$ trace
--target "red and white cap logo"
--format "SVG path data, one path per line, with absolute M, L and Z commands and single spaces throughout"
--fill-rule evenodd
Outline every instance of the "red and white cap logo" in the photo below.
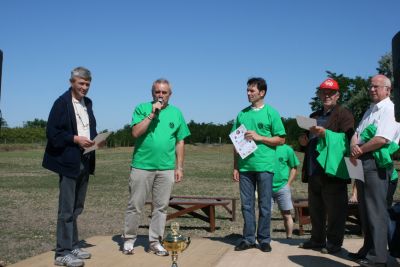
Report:
M 321 89 L 322 89 L 339 90 L 339 86 L 337 82 L 334 80 L 330 78 L 327 79 L 322 83 L 321 84 L 319 87 Z

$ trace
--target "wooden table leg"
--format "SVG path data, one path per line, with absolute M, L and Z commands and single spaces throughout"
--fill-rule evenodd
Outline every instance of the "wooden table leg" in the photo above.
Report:
M 214 232 L 216 227 L 215 226 L 215 207 L 214 205 L 210 205 L 209 208 L 209 218 L 210 228 L 210 232 Z
M 236 199 L 232 199 L 232 221 L 236 221 Z

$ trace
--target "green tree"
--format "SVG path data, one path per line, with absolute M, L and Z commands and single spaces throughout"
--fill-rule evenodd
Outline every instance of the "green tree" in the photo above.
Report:
M 36 118 L 32 121 L 27 121 L 23 123 L 23 128 L 46 128 L 48 122 L 42 119 L 38 119 Z
M 1 117 L 0 118 L 0 124 L 1 128 L 7 128 L 8 126 L 8 125 L 5 119 Z
M 390 52 L 382 56 L 378 62 L 379 67 L 375 70 L 377 70 L 379 74 L 382 74 L 388 77 L 392 82 L 393 84 L 393 72 L 392 57 L 392 53 Z

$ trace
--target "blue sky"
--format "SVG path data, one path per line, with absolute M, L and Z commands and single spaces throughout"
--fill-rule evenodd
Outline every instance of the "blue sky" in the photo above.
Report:
M 339 0 L 335 1 L 315 0 L 247 1 L 209 0 L 130 1 L 74 0 L 65 1 L 43 0 L 0 0 L 0 48 L 4 54 L 2 90 L 0 107 L 4 118 L 11 127 L 22 126 L 22 122 L 38 118 L 46 120 L 53 101 L 67 89 L 70 70 L 81 65 L 91 69 L 93 76 L 92 85 L 88 96 L 94 101 L 94 108 L 99 130 L 117 130 L 130 122 L 133 108 L 140 103 L 151 100 L 151 83 L 162 76 L 172 81 L 173 91 L 170 103 L 177 106 L 182 110 L 187 121 L 224 123 L 234 118 L 241 109 L 248 105 L 246 94 L 246 82 L 249 77 L 260 76 L 266 79 L 269 87 L 265 101 L 274 107 L 286 118 L 310 113 L 309 103 L 315 92 L 315 88 L 326 78 L 326 69 L 352 77 L 357 76 L 367 77 L 376 73 L 377 62 L 380 57 L 391 50 L 391 39 L 400 29 L 400 0 Z

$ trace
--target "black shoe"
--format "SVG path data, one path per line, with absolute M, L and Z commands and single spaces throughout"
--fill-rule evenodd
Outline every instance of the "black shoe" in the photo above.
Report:
M 308 249 L 324 248 L 325 246 L 325 244 L 317 243 L 311 240 L 304 242 L 299 244 L 299 248 Z
M 326 247 L 321 249 L 321 253 L 324 254 L 333 254 L 337 253 L 341 251 L 341 246 L 331 245 L 327 245 Z
M 385 263 L 375 263 L 367 259 L 362 259 L 357 262 L 357 263 L 361 265 L 359 266 L 368 267 L 385 267 L 388 265 Z
M 271 252 L 272 250 L 272 249 L 269 243 L 262 243 L 259 245 L 259 249 L 263 252 Z
M 256 246 L 255 244 L 248 244 L 247 242 L 243 241 L 242 241 L 238 244 L 240 245 L 235 246 L 234 250 L 237 251 L 241 251 L 253 248 L 257 247 Z
M 365 259 L 365 256 L 362 255 L 358 253 L 353 253 L 349 252 L 347 255 L 349 259 L 355 262 L 359 262 L 361 260 Z

